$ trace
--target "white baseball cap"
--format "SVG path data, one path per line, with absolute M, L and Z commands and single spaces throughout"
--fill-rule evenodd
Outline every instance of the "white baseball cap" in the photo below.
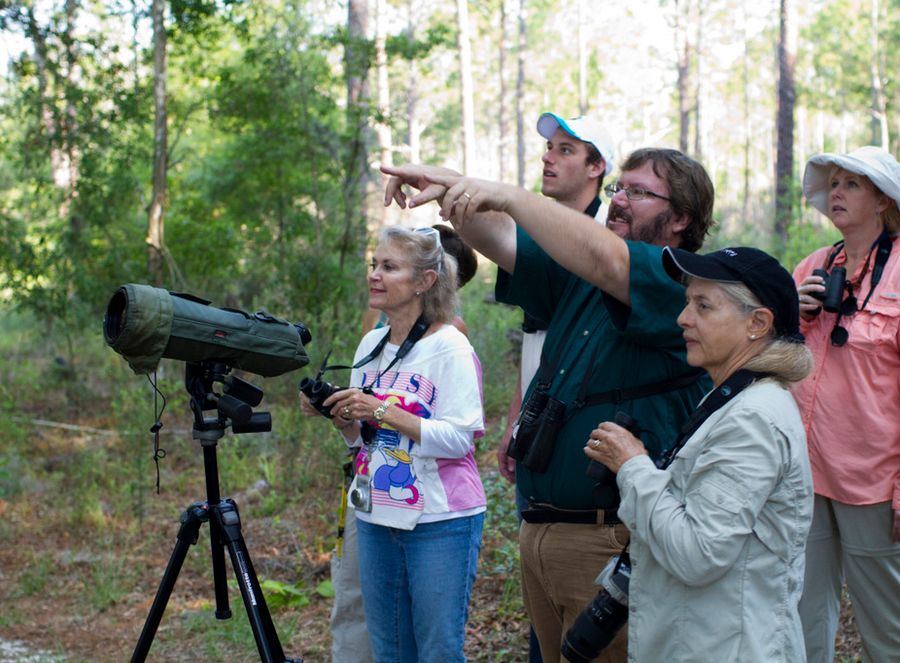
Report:
M 537 132 L 546 139 L 550 140 L 560 127 L 569 135 L 583 142 L 589 143 L 597 149 L 605 161 L 605 167 L 604 176 L 608 176 L 613 170 L 615 166 L 615 156 L 613 142 L 608 133 L 600 123 L 590 118 L 582 116 L 566 120 L 553 113 L 545 112 L 539 118 L 537 124 Z
M 812 156 L 807 163 L 803 179 L 803 193 L 812 206 L 824 214 L 828 215 L 829 176 L 833 167 L 836 166 L 850 172 L 865 176 L 884 194 L 893 199 L 900 209 L 900 165 L 892 155 L 883 149 L 875 146 L 863 146 L 845 155 L 825 153 Z

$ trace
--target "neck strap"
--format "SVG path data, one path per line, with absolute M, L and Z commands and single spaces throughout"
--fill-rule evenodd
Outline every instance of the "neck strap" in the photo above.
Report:
M 415 344 L 422 338 L 429 328 L 430 324 L 422 313 L 416 320 L 405 339 L 399 347 L 395 357 L 385 369 L 376 377 L 376 381 L 399 361 L 409 354 Z M 357 369 L 369 363 L 379 356 L 387 345 L 391 332 L 389 328 L 370 353 L 351 366 L 341 365 L 326 366 L 327 360 L 331 353 L 326 354 L 316 378 L 318 380 L 326 371 L 344 369 Z
M 883 274 L 884 268 L 890 256 L 893 245 L 893 238 L 889 235 L 887 231 L 883 231 L 876 241 L 875 245 L 877 245 L 876 256 L 870 283 L 870 289 L 860 309 L 865 308 L 876 286 L 880 281 Z
M 740 368 L 711 393 L 707 397 L 683 426 L 678 439 L 673 447 L 658 460 L 657 467 L 664 470 L 674 459 L 677 454 L 689 439 L 712 414 L 722 407 L 755 381 L 768 375 L 767 374 Z

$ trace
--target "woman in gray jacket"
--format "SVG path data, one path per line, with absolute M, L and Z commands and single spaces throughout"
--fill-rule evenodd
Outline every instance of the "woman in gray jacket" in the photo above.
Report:
M 631 575 L 628 620 L 630 661 L 791 662 L 806 660 L 797 607 L 804 577 L 804 546 L 812 515 L 813 492 L 803 425 L 787 385 L 805 377 L 811 369 L 811 357 L 800 334 L 798 301 L 792 278 L 771 256 L 753 248 L 737 247 L 701 256 L 667 247 L 662 258 L 671 277 L 687 282 L 686 305 L 678 320 L 686 339 L 688 363 L 706 369 L 715 385 L 686 426 L 672 456 L 654 465 L 639 439 L 615 423 L 603 422 L 592 434 L 584 453 L 615 471 L 622 498 L 618 514 L 630 531 Z

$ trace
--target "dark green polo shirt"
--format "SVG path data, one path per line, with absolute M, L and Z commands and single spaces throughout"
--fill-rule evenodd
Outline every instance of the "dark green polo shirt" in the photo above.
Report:
M 636 387 L 676 378 L 696 370 L 686 363 L 684 341 L 676 320 L 684 305 L 684 287 L 665 274 L 661 258 L 662 248 L 641 242 L 627 242 L 630 253 L 630 308 L 558 265 L 523 231 L 518 228 L 515 270 L 511 275 L 500 269 L 496 289 L 496 300 L 521 306 L 527 313 L 550 322 L 543 350 L 544 359 L 557 360 L 549 396 L 568 404 L 567 422 L 560 431 L 549 467 L 542 473 L 531 472 L 520 463 L 516 467 L 517 487 L 527 499 L 569 509 L 595 508 L 592 491 L 595 480 L 585 474 L 590 460 L 582 452 L 591 430 L 604 421 L 612 421 L 619 410 L 635 418 L 642 429 L 650 432 L 641 434 L 642 441 L 654 458 L 674 443 L 682 426 L 712 383 L 705 376 L 686 388 L 615 404 L 607 403 L 575 410 L 572 405 L 585 377 L 589 373 L 589 393 Z M 538 380 L 533 380 L 525 395 L 527 399 Z

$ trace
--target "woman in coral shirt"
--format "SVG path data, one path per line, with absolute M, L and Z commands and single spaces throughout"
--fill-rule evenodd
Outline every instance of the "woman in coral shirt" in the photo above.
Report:
M 900 164 L 884 150 L 868 145 L 845 155 L 819 154 L 808 160 L 802 188 L 808 201 L 831 220 L 844 238 L 833 246 L 821 248 L 802 261 L 794 271 L 802 315 L 801 330 L 814 357 L 815 371 L 793 390 L 806 428 L 815 492 L 814 516 L 807 546 L 806 581 L 800 607 L 809 662 L 832 663 L 842 581 L 848 586 L 863 647 L 862 661 L 900 660 L 900 248 L 897 234 L 900 227 Z

